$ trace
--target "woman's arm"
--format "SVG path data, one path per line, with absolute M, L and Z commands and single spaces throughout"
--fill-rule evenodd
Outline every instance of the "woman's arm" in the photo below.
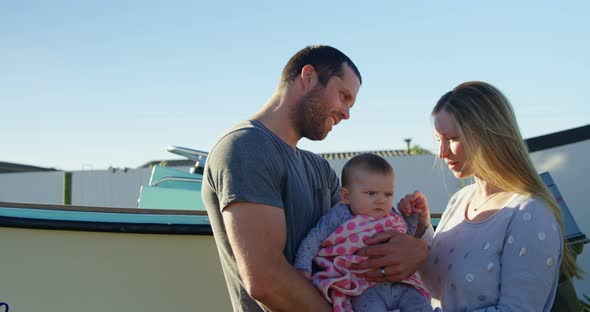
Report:
M 559 272 L 563 249 L 563 240 L 560 228 L 557 224 L 555 218 L 547 206 L 540 201 L 534 200 L 520 207 L 508 228 L 505 239 L 501 261 L 501 273 L 500 297 L 497 305 L 477 310 L 477 312 L 508 311 L 549 311 L 553 302 L 558 282 Z

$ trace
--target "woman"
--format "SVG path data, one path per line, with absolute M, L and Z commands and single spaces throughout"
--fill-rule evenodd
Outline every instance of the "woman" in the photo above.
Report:
M 438 157 L 442 159 L 457 179 L 473 177 L 476 182 L 459 190 L 450 200 L 430 244 L 430 254 L 423 270 L 424 281 L 434 298 L 440 299 L 443 311 L 549 311 L 555 296 L 560 272 L 568 277 L 580 275 L 575 260 L 565 246 L 561 214 L 557 204 L 539 177 L 529 157 L 511 106 L 506 97 L 492 85 L 478 81 L 463 83 L 441 97 L 433 110 L 435 135 L 440 141 Z M 416 192 L 400 200 L 398 208 L 420 210 L 422 226 L 430 226 L 428 203 L 423 194 Z

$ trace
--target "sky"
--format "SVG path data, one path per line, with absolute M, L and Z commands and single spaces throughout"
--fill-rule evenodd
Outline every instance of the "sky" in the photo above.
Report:
M 208 151 L 226 129 L 256 113 L 274 92 L 283 67 L 294 53 L 309 44 L 326 44 L 336 47 L 352 59 L 362 74 L 363 82 L 350 118 L 337 125 L 325 140 L 312 142 L 303 138 L 298 147 L 316 152 L 333 152 L 405 149 L 407 137 L 415 144 L 434 152 L 438 147 L 433 137 L 430 111 L 440 96 L 466 80 L 482 80 L 497 86 L 512 102 L 524 139 L 590 124 L 590 106 L 587 91 L 590 85 L 590 1 L 295 1 L 72 1 L 0 1 L 0 161 L 70 170 L 101 170 L 109 167 L 134 168 L 152 160 L 182 159 L 166 151 L 166 146 L 173 145 Z

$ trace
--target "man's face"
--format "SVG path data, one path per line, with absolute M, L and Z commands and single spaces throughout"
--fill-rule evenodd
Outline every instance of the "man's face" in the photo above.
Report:
M 323 140 L 332 129 L 334 125 L 338 124 L 342 119 L 347 119 L 350 117 L 349 112 L 355 101 L 360 86 L 360 82 L 358 78 L 348 66 L 344 65 L 344 73 L 343 78 L 336 76 L 332 76 L 325 87 L 318 82 L 316 86 L 301 98 L 299 105 L 297 105 L 296 119 L 302 136 L 312 140 Z

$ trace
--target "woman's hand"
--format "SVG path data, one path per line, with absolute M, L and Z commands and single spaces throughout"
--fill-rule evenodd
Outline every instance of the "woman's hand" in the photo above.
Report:
M 431 223 L 430 217 L 430 213 L 428 201 L 425 195 L 419 191 L 415 191 L 414 193 L 404 196 L 399 202 L 397 206 L 398 210 L 406 217 L 410 216 L 413 213 L 417 213 L 419 216 L 419 220 L 417 228 L 415 234 L 416 237 L 422 237 L 422 236 Z
M 428 250 L 427 243 L 421 239 L 397 232 L 391 231 L 377 233 L 375 236 L 365 241 L 368 246 L 358 250 L 356 254 L 360 256 L 365 256 L 369 258 L 361 263 L 352 265 L 350 269 L 357 270 L 371 270 L 358 275 L 369 281 L 374 282 L 398 282 L 407 278 L 421 267 L 428 257 Z

